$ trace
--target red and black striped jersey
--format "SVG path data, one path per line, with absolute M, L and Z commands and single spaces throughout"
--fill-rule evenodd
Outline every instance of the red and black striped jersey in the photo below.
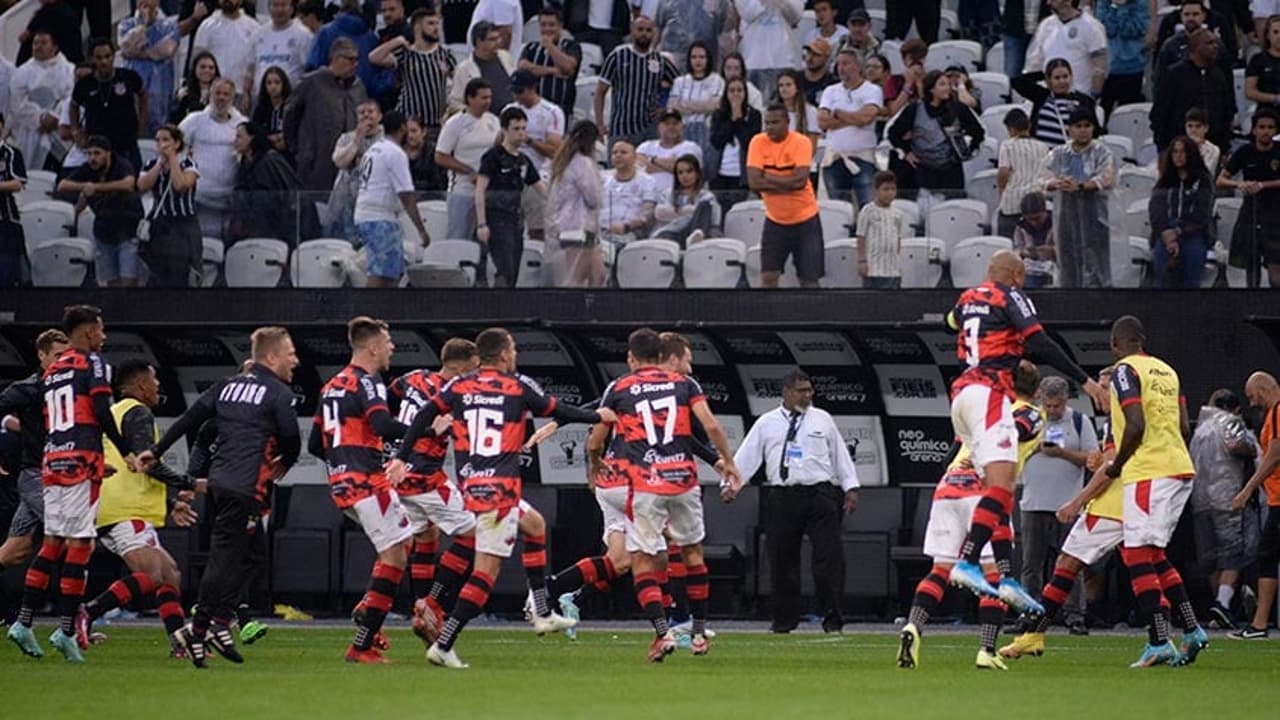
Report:
M 404 481 L 396 488 L 399 495 L 414 495 L 432 491 L 449 481 L 443 469 L 448 449 L 449 433 L 438 436 L 423 436 L 415 442 L 407 461 L 408 469 Z M 398 421 L 408 426 L 412 423 L 419 410 L 432 400 L 448 382 L 441 373 L 423 369 L 411 371 L 393 380 L 388 388 L 392 398 L 399 400 Z
M 339 507 L 348 507 L 365 498 L 391 488 L 383 469 L 383 439 L 374 429 L 372 418 L 378 413 L 389 413 L 385 387 L 379 378 L 354 365 L 349 365 L 332 378 L 322 389 L 313 432 L 321 431 L 332 498 Z
M 1043 330 L 1031 301 L 1019 288 L 988 281 L 963 293 L 951 312 L 950 321 L 958 331 L 957 354 L 965 369 L 952 385 L 953 395 L 964 387 L 975 384 L 987 386 L 1000 391 L 1013 398 L 1013 373 L 1023 356 L 1025 340 Z
M 601 400 L 601 406 L 612 410 L 619 416 L 614 432 L 625 444 L 625 458 L 629 462 L 633 491 L 660 494 L 681 494 L 697 487 L 697 457 L 693 449 L 692 406 L 706 402 L 701 386 L 692 378 L 653 367 L 645 367 L 617 379 L 606 388 Z
M 102 482 L 104 469 L 103 430 L 94 411 L 94 398 L 100 394 L 111 395 L 106 364 L 99 354 L 68 348 L 46 370 L 41 380 L 44 403 L 44 421 L 46 436 L 42 466 L 42 480 L 45 485 L 76 485 L 85 481 Z
M 549 416 L 556 411 L 557 399 L 546 395 L 537 383 L 522 375 L 502 372 L 493 368 L 481 368 L 475 372 L 452 379 L 432 400 L 440 414 L 451 413 L 454 419 L 452 430 L 458 475 L 467 509 L 476 512 L 506 509 L 516 506 L 521 498 L 521 451 L 526 439 L 526 423 L 530 415 Z

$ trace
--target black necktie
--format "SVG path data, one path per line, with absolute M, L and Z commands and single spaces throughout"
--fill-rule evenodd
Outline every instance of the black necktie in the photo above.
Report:
M 779 473 L 780 479 L 784 482 L 788 479 L 789 475 L 787 452 L 789 446 L 795 439 L 801 414 L 793 410 L 790 415 L 789 427 L 783 447 L 781 456 Z

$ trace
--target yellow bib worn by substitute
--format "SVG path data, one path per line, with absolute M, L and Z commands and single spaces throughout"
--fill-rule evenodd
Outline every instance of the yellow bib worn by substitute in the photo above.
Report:
M 1092 500 L 1087 504 L 1085 510 L 1087 514 L 1118 521 L 1123 521 L 1123 483 L 1117 479 L 1111 482 L 1103 493 Z M 1102 451 L 1114 448 L 1114 442 L 1109 431 Z
M 1132 369 L 1141 394 L 1124 399 L 1120 396 L 1131 389 L 1119 387 L 1123 379 L 1116 377 L 1111 395 L 1111 422 L 1118 453 L 1123 451 L 1125 424 L 1123 407 L 1137 402 L 1141 404 L 1145 427 L 1141 443 L 1125 465 L 1118 479 L 1126 484 L 1157 478 L 1188 477 L 1194 474 L 1194 467 L 1181 431 L 1180 410 L 1180 387 L 1178 375 L 1169 365 L 1151 355 L 1135 354 L 1122 359 L 1118 365 L 1125 365 Z
M 137 519 L 145 521 L 156 527 L 163 527 L 166 517 L 166 485 L 144 473 L 131 471 L 113 442 L 103 440 L 105 462 L 115 468 L 115 474 L 105 479 L 101 487 L 98 512 L 97 527 L 107 527 L 123 521 Z M 144 407 L 138 400 L 127 398 L 114 404 L 110 409 L 118 427 L 123 427 L 123 420 L 128 412 L 136 407 Z M 153 428 L 154 441 L 161 439 L 157 428 Z

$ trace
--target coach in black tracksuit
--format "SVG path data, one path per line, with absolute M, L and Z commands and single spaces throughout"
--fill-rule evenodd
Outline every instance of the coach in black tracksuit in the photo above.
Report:
M 273 483 L 297 461 L 301 448 L 290 380 L 298 361 L 289 333 L 281 328 L 260 328 L 252 334 L 253 365 L 246 373 L 229 377 L 210 388 L 171 428 L 143 461 L 154 460 L 178 440 L 210 419 L 217 418 L 217 452 L 210 467 L 207 512 L 214 518 L 208 564 L 201 581 L 198 609 L 190 625 L 176 635 L 197 667 L 205 667 L 205 637 L 215 650 L 234 663 L 244 661 L 234 646 L 230 626 L 243 584 L 251 538 L 248 529 L 269 506 Z

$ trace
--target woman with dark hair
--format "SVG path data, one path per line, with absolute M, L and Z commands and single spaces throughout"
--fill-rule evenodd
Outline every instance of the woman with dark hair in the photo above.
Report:
M 1151 229 L 1153 287 L 1199 288 L 1209 246 L 1213 244 L 1213 217 L 1214 183 L 1195 142 L 1185 136 L 1177 136 L 1160 157 L 1158 179 L 1148 206 Z
M 154 205 L 146 217 L 150 220 L 150 239 L 143 247 L 143 255 L 151 274 L 148 285 L 153 287 L 182 288 L 200 284 L 198 279 L 202 266 L 202 238 L 194 198 L 199 172 L 185 147 L 182 130 L 172 125 L 163 125 L 157 130 L 155 137 L 157 153 L 137 179 L 138 190 L 144 193 L 151 190 Z
M 667 107 L 678 111 L 682 114 L 684 122 L 683 139 L 697 143 L 706 158 L 708 149 L 708 115 L 717 109 L 724 90 L 725 80 L 713 70 L 713 60 L 711 50 L 705 42 L 693 41 L 686 52 L 686 65 L 688 72 L 675 80 L 670 93 Z
M 191 113 L 203 110 L 209 102 L 209 94 L 214 81 L 220 77 L 220 71 L 216 58 L 211 52 L 201 51 L 192 59 L 189 70 L 180 89 L 175 98 L 169 114 L 169 122 L 176 125 Z
M 863 67 L 864 77 L 867 81 L 881 88 L 884 103 L 879 114 L 881 121 L 886 121 L 891 117 L 890 106 L 898 97 L 902 90 L 902 81 L 900 77 L 892 75 L 890 62 L 887 57 L 879 53 L 875 53 L 867 57 Z
M 721 75 L 726 82 L 735 78 L 740 78 L 746 83 L 748 94 L 748 103 L 762 113 L 764 109 L 763 95 L 757 87 L 748 80 L 748 71 L 742 54 L 738 52 L 730 52 L 725 55 L 721 64 Z
M 682 248 L 699 242 L 710 233 L 715 199 L 707 188 L 699 160 L 692 153 L 677 157 L 674 168 L 674 180 L 670 196 L 658 204 L 655 209 L 655 219 L 665 224 L 654 233 L 655 237 L 673 240 L 681 244 Z
M 416 117 L 406 117 L 406 134 L 403 148 L 409 159 L 411 176 L 416 190 L 420 192 L 431 192 L 437 194 L 427 199 L 443 199 L 448 186 L 448 178 L 446 170 L 434 161 L 435 147 L 422 120 Z
M 287 147 L 284 136 L 284 114 L 285 106 L 292 90 L 287 74 L 279 66 L 271 66 L 264 73 L 256 103 L 251 118 L 252 122 L 263 127 L 267 130 L 269 140 L 273 148 L 287 156 Z
M 748 104 L 747 97 L 747 86 L 744 80 L 737 78 L 727 82 L 719 107 L 712 117 L 710 144 L 713 152 L 708 156 L 708 168 L 717 166 L 718 170 L 709 183 L 725 213 L 734 204 L 746 199 L 748 192 L 746 165 L 747 150 L 753 137 L 762 131 L 762 117 L 760 112 Z M 786 73 L 795 72 L 788 69 L 779 77 L 779 86 L 788 81 Z M 806 105 L 804 95 L 795 90 L 796 102 Z M 677 176 L 680 161 L 689 156 L 684 156 L 676 162 Z M 674 186 L 679 187 L 678 178 Z
M 803 91 L 803 77 L 801 71 L 788 68 L 779 73 L 774 100 L 782 104 L 787 108 L 790 124 L 790 129 L 808 137 L 816 148 L 820 133 L 817 109 L 810 103 Z
M 924 98 L 906 106 L 888 128 L 887 135 L 891 144 L 902 156 L 905 167 L 899 166 L 900 184 L 941 193 L 947 197 L 962 196 L 965 183 L 963 162 L 982 144 L 985 134 L 983 125 L 970 109 L 954 97 L 952 84 L 943 71 L 935 70 L 927 72 L 923 80 Z M 909 184 L 903 175 L 910 175 L 914 182 Z
M 1072 68 L 1069 62 L 1062 58 L 1054 58 L 1047 63 L 1044 72 L 1026 73 L 1012 80 L 1011 89 L 1034 103 L 1030 116 L 1032 127 L 1032 137 L 1054 146 L 1069 143 L 1068 119 L 1076 109 L 1083 107 L 1096 114 L 1096 104 L 1092 97 L 1074 89 Z M 1044 80 L 1048 87 L 1039 83 Z
M 234 240 L 250 237 L 265 237 L 281 239 L 294 246 L 298 240 L 313 237 L 318 223 L 312 202 L 299 202 L 300 182 L 293 168 L 281 154 L 272 148 L 266 128 L 251 122 L 239 123 L 236 130 L 235 149 L 240 158 L 233 195 L 233 220 L 230 234 Z
M 568 272 L 567 285 L 571 287 L 603 287 L 607 282 L 602 251 L 597 233 L 604 180 L 594 158 L 596 143 L 601 139 L 595 123 L 583 120 L 575 124 L 552 160 L 549 194 L 546 211 L 546 237 L 563 249 Z

